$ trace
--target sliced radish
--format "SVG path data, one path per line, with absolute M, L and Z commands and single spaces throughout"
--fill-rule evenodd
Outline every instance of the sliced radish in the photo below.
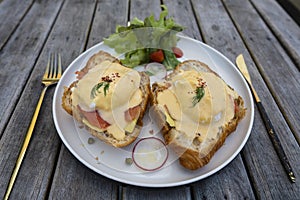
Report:
M 132 154 L 133 161 L 137 167 L 138 167 L 146 171 L 154 171 L 159 169 L 166 163 L 169 153 L 167 148 L 164 142 L 158 138 L 154 137 L 149 137 L 147 138 L 143 138 L 136 143 L 133 149 Z
M 167 71 L 164 65 L 160 63 L 155 62 L 151 62 L 153 63 L 150 63 L 145 66 L 145 70 L 148 75 L 153 76 L 154 76 L 158 79 L 162 79 L 166 77 L 167 73 Z

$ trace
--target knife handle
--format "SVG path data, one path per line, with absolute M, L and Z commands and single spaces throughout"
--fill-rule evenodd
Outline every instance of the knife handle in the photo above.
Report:
M 271 140 L 281 162 L 284 167 L 284 168 L 288 175 L 290 180 L 294 183 L 295 183 L 296 179 L 290 164 L 286 155 L 283 149 L 277 134 L 276 133 L 267 113 L 261 102 L 257 102 L 257 106 L 267 129 L 268 133 L 269 136 Z

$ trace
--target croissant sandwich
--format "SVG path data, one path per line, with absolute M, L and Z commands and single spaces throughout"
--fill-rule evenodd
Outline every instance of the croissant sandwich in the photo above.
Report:
M 180 164 L 186 168 L 193 170 L 200 168 L 207 164 L 215 153 L 223 144 L 227 136 L 236 129 L 239 122 L 244 116 L 246 111 L 242 97 L 222 80 L 220 76 L 213 71 L 205 64 L 199 61 L 189 60 L 181 63 L 176 68 L 163 82 L 153 84 L 152 91 L 151 103 L 154 107 L 157 123 L 162 127 L 162 131 L 166 144 L 170 146 L 178 155 Z
M 62 99 L 62 107 L 79 122 L 84 125 L 89 133 L 110 145 L 117 147 L 123 147 L 128 145 L 134 141 L 140 133 L 142 125 L 142 121 L 147 105 L 150 92 L 150 81 L 148 76 L 143 72 L 139 72 L 121 65 L 118 59 L 105 52 L 101 51 L 91 57 L 84 68 L 77 72 L 77 80 L 72 83 L 69 87 L 65 87 L 64 93 Z

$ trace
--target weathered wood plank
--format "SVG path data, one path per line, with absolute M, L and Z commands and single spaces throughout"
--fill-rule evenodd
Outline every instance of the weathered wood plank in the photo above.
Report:
M 143 19 L 153 14 L 157 20 L 159 18 L 160 10 L 161 12 L 160 1 L 158 0 L 147 1 L 141 0 L 131 0 L 130 3 L 130 16 L 129 18 L 130 20 L 137 16 L 138 19 L 145 20 Z
M 118 184 L 90 170 L 81 163 L 63 146 L 61 150 L 60 157 L 54 178 L 54 187 L 52 187 L 50 192 L 49 199 L 90 199 L 88 200 L 97 199 L 104 199 L 102 200 L 111 199 L 117 199 L 118 193 Z
M 280 41 L 299 69 L 300 69 L 300 28 L 298 24 L 291 18 L 275 0 L 267 0 L 263 1 L 257 0 L 251 0 L 257 10 L 267 24 L 272 30 L 273 32 Z
M 2 135 L 3 130 L 13 110 L 16 103 L 18 102 L 20 94 L 23 92 L 23 88 L 42 47 L 45 39 L 47 36 L 51 27 L 51 24 L 55 18 L 61 4 L 57 0 L 52 3 L 43 2 L 34 4 L 20 25 L 11 37 L 7 44 L 0 52 L 0 67 L 1 65 L 0 80 L 1 83 L 0 88 L 0 135 Z M 48 9 L 42 9 L 44 5 Z
M 54 126 L 51 114 L 51 100 L 54 89 L 50 89 L 46 96 L 33 136 L 20 170 L 10 197 L 12 199 L 43 199 L 47 196 L 48 190 L 56 159 L 60 145 L 60 141 L 58 136 L 53 127 Z M 0 152 L 0 171 L 2 171 L 1 176 L 0 197 L 4 196 L 5 189 L 8 184 L 10 176 L 13 170 L 16 160 L 24 139 L 38 98 L 37 91 L 40 91 L 40 82 L 36 76 L 24 90 L 26 94 L 22 95 L 20 99 L 22 101 L 18 104 L 6 129 L 0 142 L 1 149 Z M 21 120 L 25 123 L 20 123 Z
M 185 200 L 189 200 L 191 199 L 191 195 L 190 188 L 187 186 L 180 187 L 164 188 L 154 188 L 156 189 L 150 188 L 144 188 L 140 187 L 126 186 L 127 187 L 123 187 L 123 194 L 122 199 L 127 200 L 139 200 L 162 199 L 171 200 L 175 199 L 181 200 L 179 199 Z
M 300 190 L 299 181 L 298 179 L 294 184 L 290 182 L 279 160 L 274 151 L 272 144 L 267 135 L 267 132 L 263 129 L 265 128 L 263 123 L 259 123 L 262 119 L 257 111 L 255 114 L 255 119 L 256 123 L 254 124 L 255 128 L 253 129 L 251 137 L 247 143 L 247 145 L 242 151 L 244 160 L 247 164 L 248 169 L 248 173 L 250 177 L 251 182 L 258 198 L 259 199 L 298 199 Z M 293 168 L 296 177 L 299 177 L 299 155 L 300 157 L 299 147 L 295 141 L 288 141 L 283 143 L 283 147 L 287 154 L 289 160 Z M 286 133 L 288 129 L 283 128 L 277 133 L 285 133 L 286 138 L 288 134 L 292 133 Z
M 244 168 L 241 163 L 241 156 L 236 157 L 230 164 L 220 171 L 211 177 L 205 179 L 192 184 L 193 199 L 255 199 L 255 195 L 252 189 L 251 185 Z
M 299 162 L 297 158 L 300 154 L 298 145 L 273 98 L 262 78 L 259 71 L 255 66 L 253 60 L 251 60 L 249 53 L 243 45 L 243 41 L 235 27 L 222 2 L 215 0 L 209 2 L 202 0 L 192 0 L 193 4 L 195 8 L 200 27 L 203 32 L 204 41 L 208 44 L 220 51 L 231 60 L 234 62 L 236 57 L 239 53 L 243 53 L 246 59 L 253 82 L 257 90 L 263 101 L 268 102 L 267 111 L 272 114 L 272 118 L 276 131 L 285 135 L 280 135 L 281 140 L 295 171 L 299 171 Z M 265 131 L 264 126 L 259 114 L 256 109 L 255 120 L 251 136 L 242 153 L 246 166 L 247 164 L 248 173 L 253 184 L 256 195 L 261 198 L 267 198 L 273 195 L 282 195 L 281 197 L 288 196 L 292 198 L 295 197 L 299 189 L 299 186 L 291 185 L 269 139 Z M 250 8 L 239 13 L 240 18 L 248 14 Z M 271 191 L 271 187 L 277 188 Z M 236 9 L 242 7 L 237 5 Z M 279 189 L 282 193 L 278 194 Z M 257 50 L 251 50 L 252 53 Z M 275 173 L 277 176 L 273 177 Z M 246 3 L 244 1 L 240 3 Z
M 49 50 L 59 50 L 62 55 L 64 69 L 79 53 L 86 40 L 89 27 L 95 6 L 95 1 L 66 1 L 45 44 L 45 47 L 38 60 L 26 87 L 23 89 L 24 91 L 7 127 L 0 142 L 0 164 L 1 178 L 0 196 L 3 196 L 13 167 L 36 105 L 41 88 L 40 80 L 44 72 Z M 15 186 L 19 190 L 13 190 L 11 199 L 42 199 L 46 198 L 50 189 L 52 177 L 56 166 L 56 162 L 61 145 L 60 140 L 54 128 L 51 112 L 54 88 L 51 88 L 46 95 L 32 139 Z M 74 176 L 79 178 L 91 176 L 91 171 L 80 165 L 73 166 L 75 158 L 70 156 L 65 156 L 61 158 L 65 161 L 59 164 L 71 163 L 64 165 L 58 165 L 57 174 L 64 173 L 66 170 L 74 172 Z M 54 183 L 52 188 L 54 192 L 50 193 L 53 198 L 56 194 L 72 196 L 72 190 L 68 191 L 71 184 L 62 186 L 58 184 L 65 181 L 65 176 L 60 179 L 54 178 Z M 39 12 L 45 13 L 47 9 L 54 10 L 54 5 L 60 6 L 61 2 L 53 1 L 51 5 L 43 5 Z M 80 193 L 84 195 L 90 191 L 87 189 Z M 97 186 L 92 182 L 96 179 L 92 179 L 89 184 Z M 97 180 L 101 179 L 106 180 L 100 175 Z M 111 182 L 106 182 L 107 186 L 112 185 Z M 67 181 L 73 179 L 68 176 Z M 94 186 L 89 189 L 94 190 Z M 81 192 L 78 188 L 77 192 Z M 65 152 L 60 155 L 65 155 Z
M 50 1 L 34 4 L 14 34 L 3 49 L 0 55 L 2 68 L 1 74 L 6 77 L 0 77 L 1 81 L 0 93 L 5 96 L 5 101 L 1 101 L 1 115 L 7 108 L 10 112 L 18 101 L 21 102 L 17 106 L 1 138 L 0 145 L 0 177 L 1 181 L 0 186 L 0 196 L 3 197 L 16 160 L 26 133 L 39 96 L 37 91 L 41 91 L 41 79 L 44 68 L 40 71 L 40 77 L 31 79 L 31 86 L 24 87 L 46 38 L 59 11 L 62 1 Z M 53 131 L 53 125 L 51 117 L 51 106 L 45 107 L 48 112 L 44 112 L 44 120 L 49 120 L 44 122 L 50 127 L 39 127 L 40 133 L 44 133 L 45 138 L 42 142 L 30 147 L 34 149 L 41 148 L 37 151 L 42 153 L 36 155 L 23 164 L 26 166 L 19 171 L 23 171 L 18 178 L 16 185 L 23 181 L 18 191 L 13 191 L 12 195 L 12 199 L 24 198 L 25 196 L 35 198 L 39 196 L 39 191 L 44 194 L 48 188 L 40 186 L 39 190 L 35 190 L 36 184 L 29 184 L 25 182 L 33 178 L 32 176 L 25 178 L 27 175 L 27 170 L 36 168 L 36 166 L 42 165 L 39 161 L 43 160 L 46 167 L 41 171 L 36 171 L 42 175 L 35 179 L 36 183 L 47 182 L 49 178 L 43 177 L 42 171 L 47 174 L 48 170 L 49 161 L 55 159 L 55 155 L 51 153 L 45 156 L 42 148 L 47 142 L 50 148 L 55 147 L 55 143 L 51 143 L 47 138 L 51 138 L 46 133 L 49 129 Z M 8 111 L 1 122 L 2 128 L 5 121 L 10 115 Z M 19 100 L 19 96 L 22 91 L 24 95 Z M 27 194 L 25 188 L 32 189 Z M 45 60 L 42 66 L 47 65 Z M 27 158 L 33 155 L 31 153 Z M 56 134 L 53 139 L 57 138 Z
M 125 25 L 127 24 L 128 8 L 129 5 L 128 0 L 118 1 L 114 0 L 116 1 L 102 1 L 97 4 L 97 8 L 95 14 L 88 42 L 87 48 L 89 48 L 94 45 L 100 42 L 102 42 L 104 37 L 108 37 L 111 34 L 115 32 L 117 24 L 118 25 Z
M 19 1 L 10 0 L 6 0 L 1 2 L 0 3 L 0 17 L 1 21 L 0 26 L 0 51 L 3 47 L 3 46 L 7 41 L 18 25 L 27 12 L 31 7 L 33 0 L 25 0 L 21 2 L 23 3 L 19 3 Z
M 294 20 L 300 25 L 300 1 L 298 0 L 277 0 L 281 5 L 289 14 L 290 15 L 291 15 Z
M 62 1 L 52 1 L 50 2 L 42 2 L 38 4 L 34 4 L 22 22 L 8 42 L 6 46 L 1 50 L 1 73 L 0 80 L 1 84 L 0 88 L 1 98 L 1 120 L 0 125 L 1 135 L 4 127 L 10 116 L 10 114 L 19 100 L 19 95 L 23 92 L 25 84 L 39 54 L 44 42 L 47 37 L 53 22 L 60 8 Z M 10 122 L 7 126 L 6 131 L 1 138 L 0 145 L 0 172 L 1 170 L 0 196 L 3 197 L 11 173 L 23 140 L 24 136 L 26 132 L 37 101 L 38 95 L 36 95 L 36 91 L 41 89 L 40 76 L 38 81 L 34 79 L 32 82 L 35 86 L 32 91 L 27 91 L 29 96 L 27 98 L 23 98 L 23 104 L 16 106 L 19 112 L 12 117 Z M 51 158 L 52 155 L 47 155 Z M 32 105 L 31 108 L 27 106 Z M 48 119 L 51 119 L 50 115 Z
M 180 24 L 186 28 L 183 32 L 185 34 L 189 37 L 196 39 L 201 40 L 201 35 L 198 28 L 197 23 L 193 14 L 193 10 L 191 5 L 189 1 L 177 1 L 167 0 L 163 0 L 163 3 L 168 7 L 169 11 L 169 16 L 172 16 L 176 22 L 176 23 Z
M 300 142 L 300 124 L 298 123 L 300 120 L 300 104 L 298 103 L 300 98 L 300 93 L 294 91 L 299 91 L 300 87 L 300 75 L 299 71 L 285 52 L 280 44 L 253 8 L 249 1 L 245 2 L 226 0 L 225 3 L 243 38 L 248 48 L 251 49 L 251 52 L 263 77 L 275 99 L 291 128 L 299 144 Z M 275 123 L 279 119 L 273 119 Z
M 63 146 L 62 151 L 58 159 L 57 167 L 51 188 L 49 198 L 51 199 L 55 198 L 60 199 L 64 198 L 71 199 L 116 199 L 118 194 L 119 188 L 118 190 L 119 183 L 108 179 L 90 170 L 75 159 Z M 65 15 L 69 16 L 71 22 L 76 12 L 87 13 L 86 17 L 76 19 L 76 22 L 81 22 L 77 25 L 81 27 L 77 32 L 85 33 L 85 35 L 80 36 L 80 41 L 74 46 L 69 49 L 76 50 L 72 55 L 68 63 L 69 63 L 85 49 L 86 43 L 88 48 L 103 40 L 103 37 L 107 36 L 113 32 L 117 24 L 125 23 L 128 9 L 128 2 L 124 1 L 102 1 L 92 6 L 92 0 L 89 5 L 84 1 L 78 2 L 78 10 L 71 13 L 65 11 Z M 66 11 L 67 9 L 75 6 L 71 3 L 65 6 Z M 84 11 L 79 8 L 83 6 L 89 7 Z M 61 29 L 62 33 L 68 27 L 62 27 Z M 61 16 L 62 20 L 66 18 L 66 16 Z M 115 16 L 117 12 L 119 17 Z M 72 33 L 68 36 L 72 37 Z M 84 30 L 91 30 L 88 32 Z M 59 33 L 61 34 L 65 36 L 65 34 Z

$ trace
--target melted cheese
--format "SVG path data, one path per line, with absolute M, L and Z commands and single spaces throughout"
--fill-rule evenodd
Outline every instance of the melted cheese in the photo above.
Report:
M 97 110 L 101 115 L 101 117 L 111 125 L 107 129 L 108 132 L 113 135 L 116 139 L 120 140 L 124 139 L 126 127 L 132 126 L 131 122 L 125 121 L 125 113 L 128 109 L 140 104 L 142 100 L 142 93 L 139 88 L 141 77 L 137 71 L 127 68 L 117 63 L 113 63 L 109 61 L 105 61 L 89 70 L 87 74 L 81 79 L 78 82 L 72 93 L 72 104 L 75 106 L 79 105 L 84 111 L 92 111 Z M 104 87 L 101 87 L 96 94 L 94 98 L 91 97 L 91 92 L 94 86 L 102 81 L 102 78 L 107 76 L 113 80 L 109 84 L 109 88 L 104 95 Z M 85 123 L 89 126 L 91 124 Z M 83 122 L 87 122 L 85 119 Z
M 172 77 L 169 84 L 171 85 L 169 88 L 158 93 L 157 98 L 158 104 L 163 105 L 164 110 L 174 121 L 170 120 L 168 115 L 167 117 L 168 123 L 175 126 L 176 129 L 186 134 L 192 141 L 195 136 L 195 132 L 198 136 L 197 139 L 201 142 L 209 138 L 212 139 L 216 139 L 219 132 L 219 128 L 230 121 L 234 116 L 234 103 L 233 99 L 237 96 L 236 92 L 232 91 L 222 79 L 214 74 L 209 72 L 187 71 L 180 71 L 178 74 Z M 195 105 L 193 105 L 193 100 L 199 79 L 205 82 L 207 86 L 204 88 L 205 94 L 199 102 Z

